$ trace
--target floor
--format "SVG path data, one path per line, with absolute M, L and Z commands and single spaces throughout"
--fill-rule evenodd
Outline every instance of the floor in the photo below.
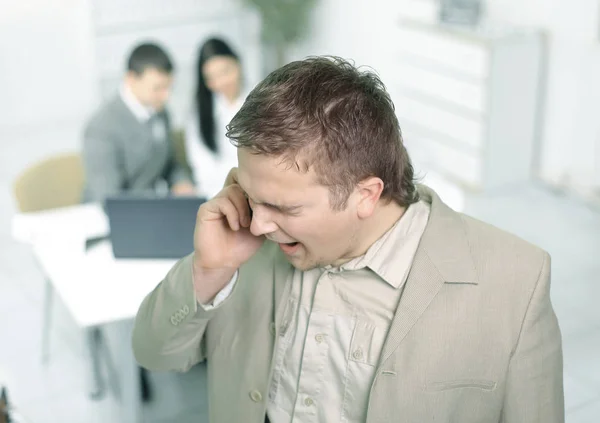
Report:
M 463 206 L 468 213 L 515 233 L 547 249 L 553 256 L 553 274 L 552 297 L 564 337 L 566 411 L 568 423 L 598 423 L 600 417 L 600 211 L 591 209 L 574 198 L 565 197 L 533 184 L 499 191 L 475 198 L 451 198 L 453 191 L 448 194 L 448 201 Z M 9 385 L 12 399 L 32 423 L 80 423 L 113 421 L 116 405 L 110 396 L 98 401 L 92 401 L 86 396 L 85 361 L 80 334 L 60 301 L 55 302 L 51 355 L 47 365 L 40 362 L 40 341 L 44 282 L 28 248 L 13 241 L 10 236 L 10 220 L 14 206 L 9 188 L 19 166 L 18 162 L 6 160 L 0 167 L 0 305 L 0 379 Z M 206 422 L 205 367 L 199 366 L 186 374 L 151 374 L 156 399 L 145 407 L 145 415 L 148 422 Z

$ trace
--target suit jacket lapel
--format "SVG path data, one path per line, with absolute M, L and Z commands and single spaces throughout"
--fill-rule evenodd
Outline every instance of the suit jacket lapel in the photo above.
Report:
M 462 283 L 477 284 L 476 273 L 465 234 L 461 215 L 447 207 L 432 190 L 420 185 L 419 190 L 422 199 L 431 203 L 431 210 L 428 223 L 418 248 L 397 309 L 381 354 L 380 366 L 390 357 L 422 315 L 445 283 Z

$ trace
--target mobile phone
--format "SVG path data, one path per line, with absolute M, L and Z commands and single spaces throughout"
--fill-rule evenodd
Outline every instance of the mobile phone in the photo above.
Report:
M 247 202 L 249 210 L 250 219 L 252 220 L 253 216 L 253 210 L 249 202 L 249 199 L 246 197 Z

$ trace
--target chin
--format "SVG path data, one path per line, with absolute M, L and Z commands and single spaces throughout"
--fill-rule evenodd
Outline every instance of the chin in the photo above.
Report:
M 294 268 L 300 271 L 304 272 L 312 270 L 318 267 L 320 267 L 314 264 L 304 264 L 306 263 L 297 264 L 291 261 L 290 262 Z
M 311 263 L 307 263 L 303 260 L 297 258 L 289 257 L 287 259 L 293 267 L 301 271 L 306 271 L 311 269 L 315 267 L 316 266 L 311 266 Z
M 293 267 L 301 271 L 308 271 L 316 268 L 325 266 L 320 263 L 312 261 L 308 261 L 296 258 L 288 258 L 288 260 Z

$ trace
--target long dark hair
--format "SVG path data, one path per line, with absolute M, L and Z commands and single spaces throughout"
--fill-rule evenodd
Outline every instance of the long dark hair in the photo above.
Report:
M 239 57 L 223 40 L 216 38 L 209 38 L 202 46 L 199 52 L 197 68 L 197 79 L 198 83 L 195 98 L 197 118 L 200 136 L 207 148 L 214 153 L 218 153 L 218 148 L 215 130 L 214 105 L 213 94 L 209 89 L 206 84 L 202 70 L 204 64 L 213 57 L 218 56 L 223 56 L 232 57 L 239 62 Z

